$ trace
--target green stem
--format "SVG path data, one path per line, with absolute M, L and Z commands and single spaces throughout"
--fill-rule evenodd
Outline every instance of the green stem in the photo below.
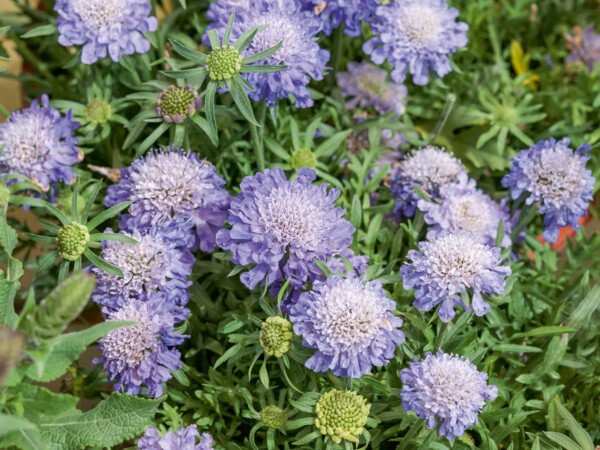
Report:
M 330 79 L 330 85 L 333 86 L 336 82 L 336 76 L 339 71 L 340 67 L 344 41 L 344 26 L 342 23 L 334 32 L 333 38 L 332 63 L 331 65 L 333 70 Z
M 417 420 L 411 427 L 405 436 L 404 436 L 402 440 L 396 448 L 396 450 L 402 450 L 406 448 L 412 438 L 417 434 L 420 429 L 422 425 L 422 421 L 421 420 Z
M 436 351 L 440 349 L 441 349 L 446 334 L 449 326 L 449 323 L 443 323 L 441 329 L 437 335 L 435 341 L 434 346 L 434 350 Z
M 261 125 L 259 132 L 259 128 L 252 124 L 250 124 L 251 138 L 255 153 L 257 163 L 259 171 L 263 171 L 266 168 L 265 161 L 264 145 L 263 138 L 265 125 L 266 113 L 266 102 L 261 102 L 258 107 L 257 114 L 257 120 Z

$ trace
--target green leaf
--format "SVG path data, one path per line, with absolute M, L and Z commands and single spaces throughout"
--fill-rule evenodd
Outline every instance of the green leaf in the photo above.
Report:
M 593 287 L 582 301 L 578 305 L 570 315 L 566 322 L 566 326 L 579 329 L 590 322 L 592 320 L 594 311 L 600 306 L 600 286 L 597 285 Z
M 36 429 L 36 426 L 27 420 L 17 417 L 4 414 L 0 414 L 0 437 L 2 437 L 9 433 L 16 431 L 23 430 L 31 430 Z
M 352 130 L 345 130 L 347 131 L 338 132 L 322 143 L 317 147 L 314 153 L 315 157 L 319 158 L 322 157 L 326 157 L 332 155 L 348 137 L 351 134 Z
M 218 83 L 212 81 L 209 82 L 205 91 L 205 95 L 204 102 L 206 115 L 210 131 L 207 135 L 214 136 L 218 146 L 219 138 L 217 124 L 216 120 L 215 105 L 215 97 L 218 85 Z
M 93 265 L 108 273 L 112 275 L 120 276 L 120 277 L 124 276 L 120 268 L 102 259 L 96 255 L 88 248 L 84 251 L 84 255 L 88 258 Z
M 542 352 L 542 349 L 536 347 L 524 345 L 508 344 L 497 344 L 499 345 L 491 346 L 492 350 L 500 352 L 523 353 L 537 353 Z
M 252 107 L 252 105 L 245 90 L 244 89 L 238 79 L 240 75 L 236 75 L 233 79 L 227 80 L 227 86 L 229 87 L 230 93 L 236 105 L 240 111 L 247 121 L 256 126 L 260 127 L 260 124 L 256 121 Z
M 262 60 L 267 58 L 277 52 L 283 45 L 283 41 L 280 41 L 279 43 L 272 47 L 254 55 L 243 60 L 243 64 L 246 65 L 261 61 Z
M 91 447 L 115 447 L 125 441 L 139 436 L 151 422 L 153 416 L 162 399 L 150 400 L 135 396 L 116 393 L 112 393 L 107 399 L 101 402 L 93 409 L 84 413 L 78 412 L 57 417 L 44 418 L 39 424 L 41 440 L 46 449 L 76 450 Z
M 38 37 L 48 36 L 56 34 L 57 30 L 56 24 L 49 24 L 47 25 L 43 25 L 35 28 L 20 36 L 22 39 L 26 39 Z
M 546 437 L 560 445 L 563 448 L 567 450 L 581 450 L 583 449 L 572 440 L 566 436 L 560 433 L 554 432 L 543 432 Z
M 118 233 L 97 233 L 90 236 L 90 241 L 94 242 L 107 241 L 116 241 L 125 243 L 130 244 L 138 244 L 137 240 L 126 235 Z
M 134 202 L 130 201 L 126 201 L 117 204 L 104 211 L 97 216 L 85 225 L 90 230 L 96 229 L 100 225 L 111 218 L 115 216 L 130 206 Z
M 205 64 L 207 56 L 202 53 L 192 49 L 186 46 L 177 40 L 172 39 L 168 41 L 172 44 L 172 46 L 174 51 L 184 58 L 191 61 L 201 64 Z
M 558 326 L 542 326 L 544 327 L 539 327 L 524 333 L 516 333 L 510 337 L 511 340 L 517 339 L 521 339 L 527 337 L 533 337 L 552 336 L 559 335 L 567 333 L 573 333 L 577 331 L 577 328 Z
M 269 384 L 270 386 L 269 379 L 269 375 L 267 369 L 267 359 L 266 357 L 259 371 L 259 378 L 262 384 L 265 388 L 265 389 L 269 390 Z
M 194 123 L 207 135 L 211 142 L 215 147 L 218 146 L 218 135 L 215 134 L 216 130 L 212 128 L 207 120 L 197 114 L 191 117 L 191 121 Z
M 140 144 L 136 150 L 136 157 L 140 156 L 153 145 L 154 145 L 157 140 L 167 131 L 170 126 L 170 124 L 163 122 Z
M 44 382 L 50 382 L 63 375 L 71 364 L 85 351 L 88 346 L 94 343 L 100 338 L 114 330 L 123 327 L 133 325 L 135 322 L 122 322 L 112 321 L 97 324 L 85 330 L 66 334 L 60 336 L 53 341 L 50 348 L 42 354 L 39 359 L 34 358 L 34 364 L 30 365 L 26 371 L 26 375 L 35 381 Z
M 594 450 L 595 448 L 594 444 L 590 436 L 569 411 L 563 406 L 558 398 L 555 398 L 554 401 L 558 412 L 565 422 L 568 428 L 577 442 L 583 450 Z
M 242 65 L 240 71 L 240 72 L 245 73 L 276 73 L 281 71 L 287 68 L 289 66 L 281 65 Z

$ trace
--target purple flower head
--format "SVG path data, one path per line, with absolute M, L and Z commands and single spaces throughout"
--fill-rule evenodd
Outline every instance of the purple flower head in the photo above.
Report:
M 128 168 L 122 170 L 120 182 L 108 188 L 105 204 L 110 207 L 123 201 L 133 201 L 126 215 L 122 217 L 120 224 L 123 230 L 158 228 L 167 236 L 172 235 L 176 238 L 186 235 L 191 240 L 196 242 L 193 246 L 207 252 L 214 250 L 216 233 L 222 226 L 227 216 L 230 196 L 222 186 L 226 183 L 217 173 L 213 165 L 199 159 L 198 154 L 181 150 L 152 151 L 144 157 L 137 160 Z
M 499 204 L 481 190 L 477 189 L 475 180 L 469 179 L 465 173 L 461 173 L 458 178 L 458 182 L 442 186 L 439 191 L 439 200 L 435 201 L 420 200 L 417 207 L 425 213 L 425 222 L 431 226 L 428 231 L 427 238 L 431 239 L 445 231 L 470 233 L 480 238 L 482 242 L 491 246 L 495 245 L 499 224 L 503 222 L 504 236 L 500 246 L 507 247 L 511 245 L 510 231 L 512 226 L 508 208 L 503 204 Z
M 403 386 L 401 392 L 402 405 L 405 410 L 415 412 L 420 419 L 426 420 L 428 428 L 433 429 L 439 424 L 438 434 L 451 440 L 462 436 L 469 427 L 477 423 L 479 414 L 485 405 L 485 401 L 492 401 L 496 398 L 498 391 L 496 386 L 487 384 L 488 378 L 486 372 L 479 372 L 476 367 L 468 359 L 455 355 L 447 354 L 440 351 L 435 356 L 428 352 L 423 360 L 410 363 L 409 367 L 402 370 L 400 376 Z
M 343 24 L 345 34 L 349 36 L 356 37 L 361 34 L 361 22 L 369 20 L 373 15 L 379 4 L 378 0 L 300 0 L 304 9 L 311 11 L 318 17 L 321 23 L 322 30 L 326 35 L 330 35 L 334 30 Z
M 11 173 L 18 173 L 30 179 L 46 192 L 58 182 L 70 183 L 76 178 L 72 166 L 81 161 L 82 154 L 77 147 L 77 139 L 72 136 L 80 124 L 72 120 L 71 110 L 63 117 L 60 112 L 51 106 L 47 95 L 42 95 L 40 104 L 36 99 L 31 103 L 30 107 L 13 113 L 6 122 L 0 125 L 0 175 L 5 175 Z
M 228 219 L 231 229 L 222 229 L 217 236 L 219 246 L 232 252 L 232 262 L 244 266 L 255 265 L 240 277 L 242 281 L 250 290 L 262 281 L 271 284 L 290 279 L 292 287 L 299 287 L 321 276 L 322 272 L 315 262 L 316 259 L 323 261 L 348 249 L 355 229 L 343 216 L 345 211 L 334 204 L 340 193 L 337 189 L 328 190 L 328 184 L 312 185 L 317 176 L 312 169 L 299 169 L 297 180 L 289 181 L 281 169 L 268 169 L 263 172 L 246 178 L 242 181 L 240 194 L 232 200 Z
M 446 0 L 397 0 L 378 7 L 370 25 L 375 36 L 363 44 L 363 50 L 370 55 L 374 63 L 381 65 L 387 60 L 394 68 L 390 75 L 397 83 L 405 80 L 407 71 L 410 71 L 414 84 L 425 85 L 429 82 L 429 72 L 434 70 L 441 78 L 452 71 L 448 58 L 459 48 L 464 47 L 467 43 L 468 24 L 456 21 L 459 11 L 455 8 L 448 8 Z
M 150 17 L 153 8 L 148 0 L 57 0 L 54 8 L 58 15 L 57 19 L 59 35 L 59 43 L 64 46 L 83 45 L 82 60 L 83 64 L 92 64 L 108 56 L 117 63 L 124 55 L 131 55 L 135 53 L 144 54 L 150 50 L 150 43 L 141 33 L 157 31 L 158 23 L 155 17 Z
M 503 294 L 505 289 L 505 277 L 511 274 L 511 268 L 502 264 L 499 248 L 486 245 L 475 235 L 464 233 L 444 233 L 429 241 L 420 241 L 418 250 L 409 250 L 406 261 L 400 270 L 405 290 L 415 288 L 415 307 L 421 311 L 428 311 L 440 304 L 439 317 L 444 322 L 450 322 L 455 316 L 454 305 L 461 307 L 468 311 L 473 310 L 477 316 L 482 316 L 490 310 L 490 305 L 483 300 L 482 294 Z M 472 305 L 465 304 L 460 296 L 464 293 L 472 294 Z
M 130 233 L 121 233 L 137 240 L 138 244 L 132 244 L 115 241 L 104 241 L 102 253 L 102 258 L 120 268 L 123 273 L 122 277 L 110 274 L 98 268 L 92 269 L 96 276 L 97 284 L 92 299 L 102 306 L 104 311 L 110 313 L 120 309 L 133 298 L 144 300 L 158 296 L 167 300 L 172 306 L 172 312 L 178 320 L 185 320 L 177 311 L 188 313 L 180 308 L 188 302 L 189 298 L 188 288 L 192 283 L 187 279 L 191 274 L 195 259 L 191 252 L 183 247 L 179 247 L 175 241 L 164 237 L 158 229 L 151 229 L 144 233 L 136 230 Z
M 408 157 L 394 166 L 390 174 L 391 180 L 390 190 L 397 198 L 395 211 L 398 216 L 410 217 L 414 214 L 419 198 L 417 187 L 433 199 L 438 199 L 440 187 L 453 182 L 461 173 L 465 173 L 465 169 L 461 162 L 450 153 L 436 147 L 428 146 L 421 149 L 413 151 Z
M 211 435 L 207 433 L 203 433 L 201 439 L 195 424 L 187 427 L 178 429 L 176 432 L 169 431 L 163 437 L 159 436 L 158 431 L 156 427 L 147 428 L 144 435 L 138 441 L 138 450 L 214 450 L 213 443 L 213 439 Z M 196 444 L 198 437 L 201 440 Z
M 218 0 L 210 3 L 207 11 L 206 16 L 211 22 L 207 30 L 214 29 L 224 29 L 226 26 L 232 13 L 235 12 L 237 21 L 240 17 L 240 15 L 243 16 L 244 12 L 250 9 L 251 4 L 251 0 Z
M 163 392 L 162 384 L 172 378 L 171 371 L 181 369 L 180 352 L 172 348 L 182 343 L 185 337 L 174 331 L 174 319 L 171 313 L 171 307 L 165 300 L 158 298 L 151 298 L 147 301 L 132 299 L 120 309 L 108 315 L 107 321 L 135 321 L 136 325 L 116 329 L 98 341 L 102 356 L 94 360 L 94 364 L 102 364 L 109 380 L 114 383 L 115 390 L 135 395 L 141 393 L 142 387 L 146 387 L 149 396 L 160 397 Z
M 252 28 L 259 26 L 267 26 L 259 31 L 243 53 L 242 57 L 248 57 L 272 48 L 281 42 L 282 46 L 272 55 L 256 64 L 277 65 L 286 65 L 287 69 L 274 73 L 248 73 L 243 75 L 256 90 L 249 93 L 250 98 L 256 101 L 266 100 L 268 105 L 275 105 L 278 99 L 286 99 L 293 95 L 296 107 L 307 108 L 314 104 L 307 87 L 311 80 L 322 80 L 330 55 L 328 51 L 321 48 L 315 40 L 320 24 L 311 12 L 300 10 L 300 4 L 294 0 L 260 0 L 247 9 L 240 11 L 232 30 L 232 38 L 237 39 L 243 33 Z M 225 28 L 222 24 L 218 30 L 222 34 Z
M 157 115 L 162 117 L 166 123 L 184 123 L 186 119 L 193 116 L 197 110 L 202 105 L 202 101 L 196 89 L 190 85 L 183 87 L 175 85 L 171 85 L 160 94 L 157 100 Z
M 303 338 L 303 346 L 316 350 L 315 354 L 305 362 L 306 367 L 316 372 L 324 372 L 330 369 L 336 376 L 355 378 L 371 373 L 372 366 L 380 367 L 385 366 L 394 355 L 396 347 L 404 342 L 404 333 L 399 330 L 403 323 L 401 319 L 393 315 L 396 306 L 394 301 L 388 298 L 379 281 L 368 282 L 358 277 L 343 278 L 334 274 L 325 282 L 315 281 L 312 291 L 301 294 L 296 304 L 292 306 L 289 317 L 294 326 L 294 332 Z
M 529 149 L 520 151 L 512 160 L 512 166 L 509 173 L 502 180 L 502 186 L 510 189 L 512 198 L 517 199 L 525 192 L 528 196 L 526 200 L 527 205 L 539 204 L 539 211 L 544 217 L 545 230 L 542 237 L 550 242 L 555 242 L 559 235 L 559 228 L 570 225 L 575 229 L 579 228 L 578 219 L 585 214 L 593 197 L 593 188 L 596 181 L 590 170 L 586 168 L 590 146 L 586 144 L 573 151 L 570 147 L 570 140 L 566 138 L 559 141 L 553 138 L 544 141 L 540 141 Z
M 573 35 L 566 35 L 567 46 L 571 51 L 567 58 L 567 62 L 581 62 L 586 65 L 590 72 L 600 60 L 600 34 L 595 32 L 593 26 L 590 26 L 583 30 L 577 26 Z
M 346 107 L 351 110 L 357 107 L 364 108 L 372 107 L 380 114 L 384 114 L 389 111 L 393 111 L 395 116 L 401 116 L 405 110 L 405 98 L 407 94 L 407 89 L 403 84 L 399 83 L 388 82 L 388 76 L 387 72 L 367 62 L 358 63 L 350 62 L 348 65 L 348 72 L 342 72 L 337 75 L 337 80 L 344 97 L 349 99 L 346 103 Z

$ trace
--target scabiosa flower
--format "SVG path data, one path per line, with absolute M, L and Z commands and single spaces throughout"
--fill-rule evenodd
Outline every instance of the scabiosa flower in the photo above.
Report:
M 511 245 L 510 232 L 511 228 L 510 213 L 505 204 L 499 204 L 481 190 L 477 188 L 475 180 L 469 179 L 465 173 L 461 173 L 458 178 L 458 182 L 445 185 L 440 188 L 438 201 L 419 200 L 418 208 L 425 213 L 424 219 L 427 224 L 432 225 L 428 230 L 427 237 L 430 239 L 445 231 L 458 232 L 467 232 L 479 238 L 484 243 L 495 246 L 499 224 L 503 222 L 504 235 L 500 246 L 507 247 Z
M 232 13 L 234 12 L 238 18 L 246 11 L 250 8 L 251 2 L 250 0 L 219 0 L 210 3 L 207 11 L 206 16 L 211 22 L 208 29 L 220 28 L 224 29 L 227 24 Z
M 388 82 L 388 75 L 386 71 L 366 62 L 358 63 L 350 62 L 348 65 L 348 72 L 340 72 L 337 76 L 337 80 L 344 97 L 349 99 L 346 103 L 346 107 L 351 110 L 357 107 L 364 108 L 373 107 L 377 113 L 383 114 L 389 111 L 393 111 L 395 116 L 399 116 L 403 114 L 405 110 L 405 98 L 407 94 L 407 90 L 405 86 L 399 83 Z
M 254 65 L 286 65 L 287 69 L 274 73 L 248 73 L 243 75 L 256 90 L 249 93 L 249 97 L 255 101 L 266 100 L 268 105 L 274 105 L 278 99 L 286 99 L 292 95 L 298 108 L 307 108 L 314 104 L 307 87 L 311 79 L 322 80 L 330 55 L 328 51 L 320 48 L 315 39 L 320 27 L 318 19 L 310 12 L 300 10 L 300 4 L 294 0 L 261 0 L 249 8 L 239 13 L 239 20 L 234 23 L 231 36 L 236 40 L 243 32 L 258 26 L 267 26 L 258 33 L 241 55 L 247 57 L 260 53 L 282 43 L 281 47 L 272 55 L 262 60 Z M 223 32 L 224 26 L 217 30 Z
M 132 298 L 138 298 L 144 300 L 156 293 L 167 300 L 173 306 L 172 310 L 179 320 L 185 319 L 175 312 L 187 303 L 189 298 L 188 288 L 192 283 L 187 279 L 191 274 L 194 263 L 194 257 L 188 249 L 178 246 L 175 240 L 164 237 L 158 229 L 151 229 L 144 233 L 136 230 L 130 233 L 121 233 L 135 239 L 139 243 L 133 244 L 116 241 L 105 241 L 101 256 L 105 260 L 121 269 L 123 273 L 122 277 L 110 274 L 98 268 L 93 269 L 96 276 L 97 284 L 92 299 L 103 307 L 105 311 L 112 312 L 119 309 Z
M 476 315 L 481 316 L 490 311 L 490 306 L 483 299 L 482 294 L 503 294 L 505 287 L 505 277 L 511 274 L 511 268 L 502 264 L 499 248 L 489 246 L 481 242 L 477 236 L 465 233 L 442 234 L 430 241 L 419 242 L 419 250 L 409 250 L 407 257 L 407 261 L 400 269 L 405 290 L 416 288 L 414 306 L 421 311 L 428 311 L 440 304 L 439 317 L 444 322 L 450 322 L 455 315 L 454 306 L 459 306 L 470 312 L 472 307 Z M 461 298 L 461 293 L 472 293 L 472 305 L 465 304 Z
M 159 96 L 157 100 L 157 115 L 162 117 L 165 122 L 182 123 L 188 118 L 193 116 L 202 103 L 198 93 L 194 87 L 190 85 L 184 87 L 173 85 L 163 91 Z
M 201 437 L 195 424 L 179 429 L 175 432 L 169 431 L 163 437 L 159 436 L 158 431 L 156 427 L 147 428 L 144 435 L 138 441 L 138 450 L 213 450 L 213 439 L 211 435 L 207 433 L 203 433 Z M 201 440 L 196 444 L 198 437 Z
M 479 371 L 468 359 L 458 356 L 444 353 L 440 351 L 436 356 L 428 352 L 423 360 L 410 363 L 409 368 L 403 369 L 400 374 L 403 385 L 401 393 L 402 405 L 405 410 L 415 412 L 419 418 L 427 421 L 428 428 L 433 429 L 439 424 L 438 435 L 451 439 L 457 438 L 463 435 L 467 428 L 476 424 L 479 414 L 485 405 L 485 401 L 492 401 L 496 398 L 498 391 L 497 386 L 487 385 L 487 374 Z
M 310 169 L 300 169 L 296 181 L 288 181 L 282 169 L 268 169 L 263 172 L 246 178 L 242 181 L 240 194 L 232 200 L 228 219 L 231 229 L 223 229 L 217 233 L 217 241 L 220 247 L 233 253 L 232 258 L 234 263 L 244 266 L 255 264 L 252 268 L 241 276 L 242 282 L 252 290 L 261 280 L 270 285 L 290 279 L 292 287 L 299 287 L 320 276 L 322 272 L 314 261 L 317 259 L 323 261 L 349 248 L 355 228 L 343 217 L 345 211 L 334 204 L 340 193 L 337 189 L 328 190 L 327 184 L 312 185 L 317 173 Z
M 155 17 L 150 17 L 153 8 L 148 0 L 57 0 L 54 8 L 58 15 L 57 21 L 59 34 L 59 43 L 64 46 L 83 45 L 82 54 L 82 63 L 91 64 L 108 56 L 114 61 L 118 61 L 125 55 L 131 55 L 135 53 L 144 54 L 150 50 L 150 42 L 141 34 L 145 32 L 152 32 L 157 29 L 158 23 Z
M 540 141 L 529 149 L 520 151 L 512 160 L 512 166 L 509 173 L 502 180 L 503 186 L 510 189 L 513 200 L 517 199 L 525 192 L 528 196 L 525 202 L 529 205 L 535 203 L 539 204 L 539 211 L 544 217 L 545 230 L 542 237 L 550 242 L 555 242 L 559 235 L 559 228 L 570 225 L 575 229 L 579 228 L 578 219 L 585 214 L 593 197 L 593 190 L 595 179 L 586 167 L 589 156 L 590 145 L 586 144 L 573 151 L 570 147 L 570 140 L 566 138 L 559 141 L 553 138 L 544 141 Z
M 343 24 L 345 34 L 349 36 L 356 37 L 361 34 L 361 22 L 371 18 L 379 4 L 378 0 L 300 0 L 304 8 L 311 11 L 319 17 L 321 24 L 322 30 L 326 35 L 330 35 L 334 30 Z
M 337 376 L 358 378 L 371 372 L 372 366 L 380 367 L 385 366 L 394 355 L 396 347 L 404 342 L 404 333 L 398 329 L 403 324 L 402 320 L 391 313 L 395 310 L 395 302 L 388 298 L 380 283 L 376 281 L 367 282 L 359 277 L 343 278 L 335 275 L 328 278 L 326 282 L 315 281 L 312 291 L 301 294 L 297 303 L 290 308 L 290 320 L 294 325 L 294 332 L 303 338 L 303 345 L 308 348 L 315 349 L 316 353 L 305 362 L 306 367 L 316 372 L 323 372 L 330 370 Z
M 170 312 L 170 305 L 161 298 L 152 298 L 147 301 L 132 299 L 120 309 L 108 315 L 107 321 L 135 321 L 136 325 L 116 329 L 98 341 L 102 356 L 94 360 L 94 364 L 102 364 L 109 380 L 113 383 L 117 391 L 138 395 L 145 386 L 149 396 L 160 397 L 163 392 L 162 384 L 172 377 L 170 371 L 181 369 L 180 353 L 174 347 L 182 343 L 185 337 L 174 331 L 174 319 Z
M 406 159 L 394 165 L 391 175 L 390 190 L 397 198 L 395 213 L 400 216 L 410 217 L 414 214 L 419 198 L 417 188 L 434 199 L 438 198 L 440 187 L 454 181 L 461 173 L 465 173 L 465 169 L 461 162 L 451 154 L 442 149 L 430 145 L 421 149 L 413 151 Z
M 593 27 L 590 26 L 583 30 L 579 27 L 575 28 L 573 35 L 566 35 L 567 46 L 571 52 L 567 58 L 567 63 L 579 62 L 584 63 L 590 72 L 600 60 L 600 34 L 596 33 Z
M 0 125 L 0 175 L 5 175 L 9 173 L 17 173 L 27 177 L 46 191 L 55 184 L 61 181 L 70 183 L 74 180 L 75 176 L 72 166 L 80 162 L 83 156 L 77 147 L 77 139 L 72 135 L 80 124 L 72 120 L 72 114 L 71 110 L 63 117 L 57 109 L 52 108 L 47 95 L 42 95 L 40 104 L 36 99 L 31 103 L 30 107 L 13 113 L 6 122 Z
M 442 77 L 452 71 L 448 59 L 459 48 L 464 47 L 467 43 L 468 24 L 456 21 L 458 14 L 457 8 L 448 8 L 446 0 L 404 0 L 391 2 L 378 7 L 371 21 L 371 26 L 375 36 L 363 44 L 363 50 L 370 55 L 374 63 L 381 65 L 386 59 L 394 68 L 390 75 L 397 82 L 404 81 L 408 69 L 410 72 L 414 83 L 418 85 L 428 84 L 430 69 Z
M 216 233 L 222 226 L 226 218 L 230 197 L 223 187 L 225 182 L 217 173 L 213 165 L 205 161 L 201 161 L 196 153 L 173 149 L 151 152 L 143 158 L 137 160 L 128 168 L 122 170 L 120 182 L 108 188 L 105 204 L 110 207 L 123 201 L 133 201 L 126 215 L 121 218 L 121 228 L 127 231 L 157 227 L 167 235 L 175 233 L 178 238 L 188 230 L 187 236 L 197 241 L 192 248 L 198 247 L 203 251 L 213 251 L 216 245 L 215 239 Z

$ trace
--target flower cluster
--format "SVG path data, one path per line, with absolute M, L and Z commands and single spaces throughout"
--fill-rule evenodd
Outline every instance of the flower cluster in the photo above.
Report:
M 138 441 L 138 450 L 214 450 L 213 443 L 213 439 L 211 435 L 203 432 L 202 436 L 198 433 L 196 425 L 191 425 L 187 427 L 179 429 L 174 432 L 170 431 L 161 437 L 158 432 L 157 428 L 153 427 L 146 429 L 145 434 Z M 199 442 L 196 444 L 197 439 L 200 438 Z
M 400 116 L 404 113 L 405 107 L 405 98 L 407 94 L 407 89 L 403 84 L 390 82 L 387 81 L 388 76 L 387 72 L 368 63 L 351 63 L 348 64 L 348 72 L 342 72 L 337 75 L 337 81 L 344 97 L 349 98 L 345 105 L 349 109 L 353 109 L 357 107 L 364 108 L 372 107 L 377 113 L 383 114 L 389 111 L 393 112 L 395 116 Z
M 459 175 L 467 173 L 465 168 L 459 160 L 450 153 L 437 147 L 428 146 L 414 151 L 404 159 L 392 166 L 390 188 L 392 193 L 396 198 L 395 213 L 400 217 L 411 217 L 415 213 L 419 199 L 418 189 L 433 200 L 439 200 L 440 188 L 453 182 L 458 179 Z
M 6 122 L 0 125 L 0 174 L 17 173 L 28 178 L 46 192 L 60 182 L 71 183 L 76 177 L 72 167 L 81 161 L 83 155 L 77 147 L 77 140 L 73 135 L 79 124 L 73 121 L 71 110 L 64 116 L 50 105 L 48 96 L 43 95 L 40 103 L 36 100 L 31 103 L 30 107 L 13 113 Z
M 477 423 L 478 415 L 483 408 L 486 401 L 493 401 L 497 395 L 498 390 L 495 386 L 487 384 L 487 375 L 483 372 L 479 372 L 475 366 L 465 358 L 440 352 L 436 356 L 428 352 L 423 360 L 410 363 L 409 368 L 403 369 L 400 376 L 403 383 L 401 394 L 403 409 L 415 412 L 419 418 L 427 421 L 427 426 L 432 429 L 439 423 L 439 434 L 449 439 L 454 439 L 463 435 L 467 428 Z
M 458 182 L 442 186 L 439 191 L 439 200 L 435 201 L 420 200 L 417 207 L 425 213 L 425 221 L 431 226 L 428 231 L 427 238 L 434 237 L 446 231 L 455 232 L 466 232 L 478 237 L 487 245 L 494 246 L 496 242 L 500 222 L 504 231 L 500 246 L 507 247 L 511 245 L 510 233 L 511 229 L 510 215 L 507 207 L 503 204 L 499 204 L 482 191 L 477 189 L 475 180 L 469 179 L 464 173 L 458 176 Z
M 552 138 L 536 144 L 529 149 L 520 151 L 513 159 L 510 171 L 502 180 L 503 186 L 510 189 L 513 200 L 517 199 L 523 194 L 527 195 L 526 205 L 539 204 L 539 211 L 544 217 L 545 230 L 543 236 L 548 242 L 555 242 L 559 234 L 559 228 L 570 225 L 575 229 L 579 228 L 578 219 L 586 213 L 593 196 L 593 188 L 596 181 L 590 170 L 586 168 L 590 146 L 586 144 L 573 151 L 570 147 L 570 140 L 566 138 L 558 141 Z
M 109 207 L 124 201 L 132 201 L 129 211 L 120 218 L 121 234 L 135 239 L 137 244 L 115 241 L 105 243 L 101 256 L 123 272 L 122 278 L 94 268 L 97 278 L 97 285 L 92 298 L 102 306 L 108 320 L 137 320 L 140 324 L 130 329 L 120 329 L 111 333 L 101 341 L 102 358 L 96 361 L 103 364 L 109 379 L 114 382 L 116 389 L 136 394 L 145 386 L 148 394 L 158 396 L 162 394 L 162 383 L 171 378 L 170 370 L 177 370 L 181 365 L 179 353 L 173 348 L 182 342 L 185 337 L 174 332 L 175 325 L 188 317 L 189 311 L 186 307 L 189 297 L 190 276 L 195 261 L 191 251 L 199 248 L 206 252 L 214 249 L 216 232 L 224 223 L 230 195 L 222 188 L 224 183 L 212 165 L 199 159 L 197 154 L 178 150 L 156 151 L 134 162 L 131 167 L 122 170 L 119 183 L 110 187 L 104 201 Z M 117 349 L 117 339 L 131 340 L 131 348 Z M 144 307 L 139 317 L 134 314 L 135 309 Z
M 244 266 L 255 265 L 241 276 L 241 280 L 251 290 L 261 282 L 269 285 L 289 279 L 293 287 L 301 287 L 321 276 L 322 272 L 314 260 L 327 261 L 328 258 L 346 251 L 351 243 L 354 227 L 343 217 L 344 210 L 333 205 L 340 192 L 336 189 L 328 190 L 327 184 L 313 185 L 316 175 L 312 169 L 299 169 L 297 180 L 289 181 L 281 169 L 268 169 L 263 172 L 243 179 L 239 195 L 231 201 L 228 222 L 232 229 L 223 229 L 216 234 L 219 247 L 232 252 L 232 262 Z
M 59 43 L 64 46 L 83 45 L 81 59 L 84 64 L 92 64 L 109 56 L 115 62 L 120 60 L 124 55 L 145 54 L 150 50 L 150 43 L 141 33 L 157 31 L 158 23 L 156 18 L 150 16 L 153 7 L 148 0 L 57 0 L 54 8 L 58 15 L 57 19 L 59 35 Z
M 313 105 L 307 86 L 311 79 L 322 80 L 330 56 L 328 51 L 320 48 L 315 38 L 320 28 L 319 20 L 310 12 L 302 10 L 300 4 L 295 0 L 260 0 L 246 8 L 236 9 L 237 18 L 231 32 L 233 38 L 237 39 L 245 32 L 257 26 L 265 27 L 259 31 L 241 56 L 249 56 L 261 53 L 281 43 L 280 47 L 272 55 L 256 64 L 267 65 L 282 65 L 287 67 L 283 70 L 273 73 L 249 73 L 244 75 L 247 81 L 256 89 L 248 94 L 255 101 L 265 100 L 268 105 L 274 105 L 278 99 L 286 99 L 292 95 L 298 108 L 306 108 Z M 225 23 L 217 22 L 215 26 L 218 32 L 224 33 Z M 223 4 L 213 9 L 225 8 Z
M 375 36 L 363 44 L 363 50 L 370 55 L 373 62 L 379 65 L 387 60 L 393 67 L 391 75 L 396 82 L 403 82 L 409 70 L 416 85 L 427 85 L 429 78 L 429 72 L 433 71 L 441 77 L 445 76 L 452 70 L 449 61 L 450 56 L 459 48 L 464 47 L 467 43 L 467 24 L 455 21 L 459 12 L 454 8 L 448 8 L 446 0 L 404 0 L 389 2 L 378 7 L 370 23 Z
M 451 321 L 455 315 L 454 306 L 459 306 L 468 311 L 473 310 L 478 317 L 486 314 L 491 307 L 483 299 L 482 294 L 503 294 L 505 287 L 505 277 L 511 274 L 510 267 L 503 265 L 500 256 L 500 249 L 486 245 L 476 236 L 466 233 L 451 233 L 447 232 L 439 235 L 433 239 L 419 243 L 419 250 L 409 250 L 407 258 L 410 262 L 406 262 L 400 269 L 405 289 L 415 289 L 415 306 L 422 311 L 428 311 L 440 304 L 439 315 L 440 319 L 445 322 Z M 461 294 L 472 294 L 472 305 L 467 304 Z
M 301 294 L 299 300 L 290 309 L 290 319 L 294 324 L 294 332 L 302 337 L 304 346 L 316 350 L 315 354 L 306 361 L 306 367 L 316 372 L 331 370 L 337 376 L 358 378 L 371 372 L 372 366 L 380 367 L 385 366 L 394 355 L 396 347 L 404 342 L 404 335 L 399 329 L 403 321 L 391 313 L 395 310 L 395 302 L 388 298 L 380 283 L 376 281 L 367 282 L 357 277 L 344 278 L 337 276 L 331 276 L 324 282 L 315 281 L 312 291 Z

